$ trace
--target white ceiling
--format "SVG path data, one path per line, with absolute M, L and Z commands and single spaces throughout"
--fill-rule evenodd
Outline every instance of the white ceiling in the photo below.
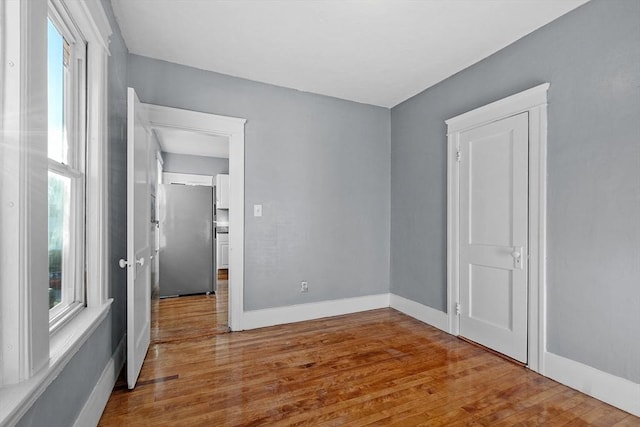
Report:
M 391 107 L 484 58 L 587 1 L 580 0 L 306 0 L 112 0 L 113 8 L 127 46 L 132 53 L 248 79 L 369 104 Z
M 225 158 L 229 158 L 229 143 L 227 137 L 211 135 L 197 132 L 166 128 L 154 128 L 163 152 L 178 154 L 194 155 L 203 156 Z

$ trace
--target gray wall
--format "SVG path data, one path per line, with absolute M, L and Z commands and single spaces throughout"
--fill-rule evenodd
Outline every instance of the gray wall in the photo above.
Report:
M 143 102 L 224 115 L 246 118 L 245 181 L 245 309 L 250 310 L 389 292 L 389 225 L 390 145 L 389 110 L 240 79 L 130 54 L 128 74 L 130 86 L 134 87 Z M 263 204 L 263 216 L 255 219 L 252 215 L 252 204 Z M 301 280 L 309 281 L 309 293 L 301 294 L 298 287 Z
M 183 173 L 205 175 L 229 174 L 229 159 L 223 158 L 189 155 L 162 152 L 163 162 L 163 172 Z
M 564 16 L 488 58 L 393 108 L 391 114 L 392 141 L 391 154 L 391 291 L 439 310 L 446 310 L 446 130 L 444 120 L 544 82 L 550 82 L 548 126 L 548 349 L 552 352 L 635 382 L 640 381 L 640 182 L 640 2 L 634 0 L 595 0 Z
M 67 427 L 73 424 L 98 380 L 104 368 L 124 335 L 126 315 L 126 273 L 117 266 L 117 259 L 126 256 L 126 65 L 128 53 L 116 23 L 108 0 L 102 0 L 102 4 L 108 16 L 114 32 L 111 38 L 109 66 L 109 202 L 110 288 L 110 294 L 114 299 L 110 313 L 83 345 L 48 388 L 44 392 L 19 422 L 19 426 L 30 426 Z

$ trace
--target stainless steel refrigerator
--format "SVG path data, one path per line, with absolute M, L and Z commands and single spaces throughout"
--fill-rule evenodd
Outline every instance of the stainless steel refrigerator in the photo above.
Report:
M 183 295 L 212 292 L 214 283 L 213 203 L 212 187 L 169 184 L 160 184 L 159 189 L 160 244 L 159 255 L 160 272 L 159 277 L 160 297 Z

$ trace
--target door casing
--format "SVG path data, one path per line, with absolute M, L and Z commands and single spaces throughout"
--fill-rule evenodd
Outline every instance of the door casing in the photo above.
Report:
M 547 94 L 550 84 L 545 83 L 444 121 L 447 127 L 447 250 L 447 306 L 449 334 L 459 335 L 459 318 L 456 312 L 456 308 L 459 301 L 459 222 L 460 215 L 459 196 L 459 168 L 457 157 L 461 132 L 524 112 L 529 112 L 529 150 L 528 227 L 529 247 L 527 251 L 529 267 L 528 274 L 528 367 L 537 372 L 544 373 L 543 354 L 546 344 L 546 302 L 545 298 L 546 244 L 546 157 L 547 135 Z
M 150 124 L 154 128 L 167 128 L 194 131 L 207 134 L 227 137 L 229 141 L 230 207 L 229 226 L 229 305 L 228 309 L 230 329 L 234 331 L 243 330 L 244 305 L 243 301 L 244 289 L 244 179 L 245 175 L 244 162 L 244 152 L 245 140 L 244 127 L 247 119 L 238 118 L 150 104 L 145 104 Z

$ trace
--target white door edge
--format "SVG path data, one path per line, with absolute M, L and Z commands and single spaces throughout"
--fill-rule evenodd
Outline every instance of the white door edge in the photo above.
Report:
M 534 371 L 544 374 L 543 353 L 546 347 L 546 186 L 547 110 L 547 95 L 550 84 L 545 83 L 444 121 L 447 125 L 447 309 L 449 332 L 454 335 L 459 335 L 459 319 L 456 313 L 456 305 L 459 301 L 459 246 L 459 169 L 457 160 L 460 132 L 472 128 L 524 112 L 529 112 L 529 205 L 528 209 L 529 247 L 527 252 L 529 256 L 528 337 L 528 367 Z
M 127 91 L 127 261 L 126 265 L 127 273 L 127 381 L 128 389 L 134 389 L 147 353 L 150 341 L 150 264 L 149 260 L 150 252 L 149 225 L 150 213 L 150 192 L 145 189 L 145 196 L 149 199 L 141 198 L 138 192 L 138 181 L 142 175 L 136 161 L 139 157 L 140 141 L 144 141 L 144 178 L 142 182 L 145 186 L 149 184 L 149 154 L 148 123 L 145 111 L 141 108 L 141 104 L 134 89 L 129 87 Z M 137 238 L 142 229 L 146 242 L 141 248 Z M 138 132 L 139 125 L 143 128 L 144 138 L 140 139 Z M 144 211 L 140 211 L 138 203 L 142 203 Z M 140 299 L 140 292 L 145 297 Z M 144 320 L 140 321 L 141 312 Z M 137 275 L 140 268 L 141 276 Z
M 244 128 L 246 119 L 218 115 L 150 104 L 143 104 L 147 107 L 149 122 L 153 128 L 169 128 L 194 131 L 228 137 L 229 141 L 230 206 L 229 225 L 229 327 L 234 331 L 243 330 L 244 303 L 243 304 L 244 286 L 244 152 L 245 139 Z

